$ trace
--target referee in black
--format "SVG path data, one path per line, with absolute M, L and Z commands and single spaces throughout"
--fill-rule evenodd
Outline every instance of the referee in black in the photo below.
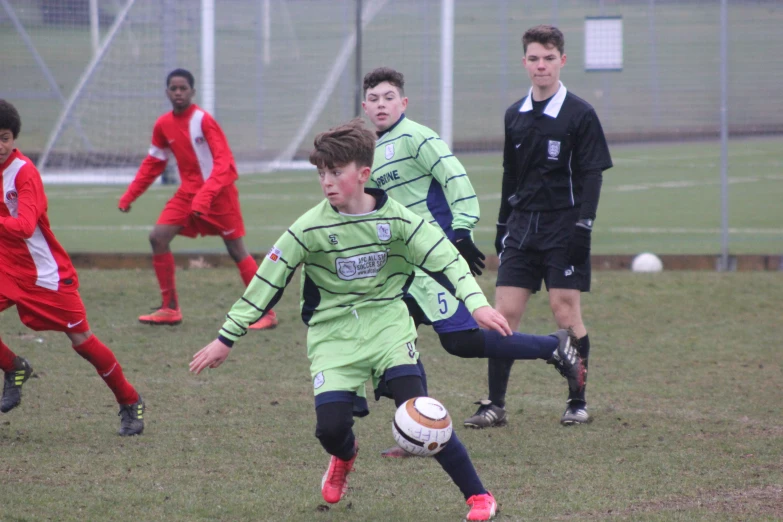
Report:
M 566 89 L 560 81 L 560 71 L 566 63 L 563 33 L 554 26 L 540 25 L 527 30 L 522 39 L 524 53 L 523 64 L 529 75 L 532 85 L 527 95 L 509 107 L 505 115 L 502 195 L 495 246 L 500 259 L 496 293 L 496 309 L 504 315 L 512 329 L 517 331 L 530 296 L 540 290 L 542 279 L 549 293 L 550 307 L 559 328 L 572 328 L 579 341 L 578 350 L 587 368 L 590 348 L 590 340 L 581 315 L 580 295 L 590 290 L 591 271 L 590 260 L 591 235 L 602 183 L 602 172 L 613 166 L 601 124 L 592 106 Z M 489 399 L 480 401 L 477 413 L 464 421 L 467 427 L 481 428 L 506 424 L 505 396 L 513 360 L 492 360 L 488 362 Z M 584 389 L 569 393 L 566 410 L 561 419 L 563 425 L 588 423 L 591 419 L 587 411 Z

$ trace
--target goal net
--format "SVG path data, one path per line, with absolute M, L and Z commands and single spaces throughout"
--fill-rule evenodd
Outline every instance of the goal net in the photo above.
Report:
M 45 23 L 44 11 L 20 1 L 12 5 L 12 11 L 25 20 L 24 28 L 36 37 L 34 46 L 48 67 L 70 68 L 69 84 L 57 96 L 50 87 L 42 89 L 37 100 L 21 108 L 25 122 L 30 112 L 41 112 L 36 103 L 43 102 L 56 117 L 45 135 L 39 135 L 38 165 L 48 180 L 64 182 L 128 183 L 146 153 L 155 119 L 170 108 L 165 92 L 165 74 L 179 66 L 190 70 L 196 76 L 196 103 L 202 103 L 206 89 L 214 89 L 214 115 L 224 129 L 242 173 L 259 172 L 274 168 L 310 167 L 306 160 L 314 134 L 356 116 L 356 1 L 284 0 L 218 0 L 214 12 L 214 85 L 204 85 L 202 66 L 202 3 L 194 0 L 123 0 L 98 2 L 99 46 L 91 47 L 89 13 L 76 17 L 73 8 L 88 9 L 89 0 L 50 0 L 49 4 L 81 4 L 49 14 Z M 392 13 L 386 0 L 363 0 L 362 57 L 365 71 L 381 65 L 396 67 L 410 75 L 422 123 L 436 124 L 438 111 L 439 3 L 423 3 L 412 0 L 396 1 Z M 28 63 L 25 75 L 44 83 L 44 71 Z M 396 29 L 405 27 L 405 37 L 397 37 Z M 29 47 L 20 51 L 31 56 Z

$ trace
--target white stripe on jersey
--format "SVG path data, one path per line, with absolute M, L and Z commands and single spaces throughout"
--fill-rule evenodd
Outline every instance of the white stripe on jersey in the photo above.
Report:
M 204 115 L 204 110 L 196 110 L 193 115 L 189 123 L 189 132 L 192 146 L 198 160 L 202 176 L 205 182 L 211 173 L 213 166 L 213 158 L 208 144 L 204 136 L 202 128 L 202 122 Z
M 59 273 L 57 264 L 46 240 L 37 224 L 33 235 L 25 240 L 30 254 L 36 267 L 37 275 L 36 285 L 52 290 L 57 290 L 59 282 Z M 26 162 L 17 157 L 3 173 L 3 197 L 16 189 L 15 181 L 19 171 Z M 18 200 L 6 201 L 5 202 L 11 217 L 18 218 Z
M 162 149 L 152 144 L 149 149 L 148 154 L 153 157 L 162 161 L 167 161 L 168 157 L 165 149 Z

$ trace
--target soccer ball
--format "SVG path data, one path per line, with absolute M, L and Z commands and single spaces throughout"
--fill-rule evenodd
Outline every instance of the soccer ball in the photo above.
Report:
M 641 253 L 634 258 L 631 264 L 631 270 L 634 272 L 661 272 L 663 269 L 663 264 L 659 257 L 652 253 Z
M 433 456 L 442 450 L 451 437 L 453 431 L 451 418 L 445 407 L 438 400 L 428 397 L 416 397 L 408 400 L 397 409 L 392 425 L 392 430 L 395 441 L 404 450 L 414 455 L 425 457 Z

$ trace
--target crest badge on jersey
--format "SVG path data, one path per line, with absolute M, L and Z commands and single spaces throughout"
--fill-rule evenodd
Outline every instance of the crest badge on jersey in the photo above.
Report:
M 384 241 L 391 239 L 391 227 L 389 223 L 377 223 L 377 233 L 379 240 Z
M 385 150 L 385 158 L 388 160 L 394 157 L 395 151 L 394 147 L 394 143 L 390 143 L 386 145 Z
M 548 151 L 549 159 L 553 160 L 557 160 L 561 149 L 561 142 L 552 140 L 548 140 Z
M 336 262 L 337 270 L 339 274 L 343 278 L 353 278 L 357 273 L 357 268 L 356 263 L 354 259 L 337 259 Z
M 18 195 L 16 190 L 10 190 L 5 193 L 5 203 L 8 210 L 12 215 L 16 215 L 18 207 Z

